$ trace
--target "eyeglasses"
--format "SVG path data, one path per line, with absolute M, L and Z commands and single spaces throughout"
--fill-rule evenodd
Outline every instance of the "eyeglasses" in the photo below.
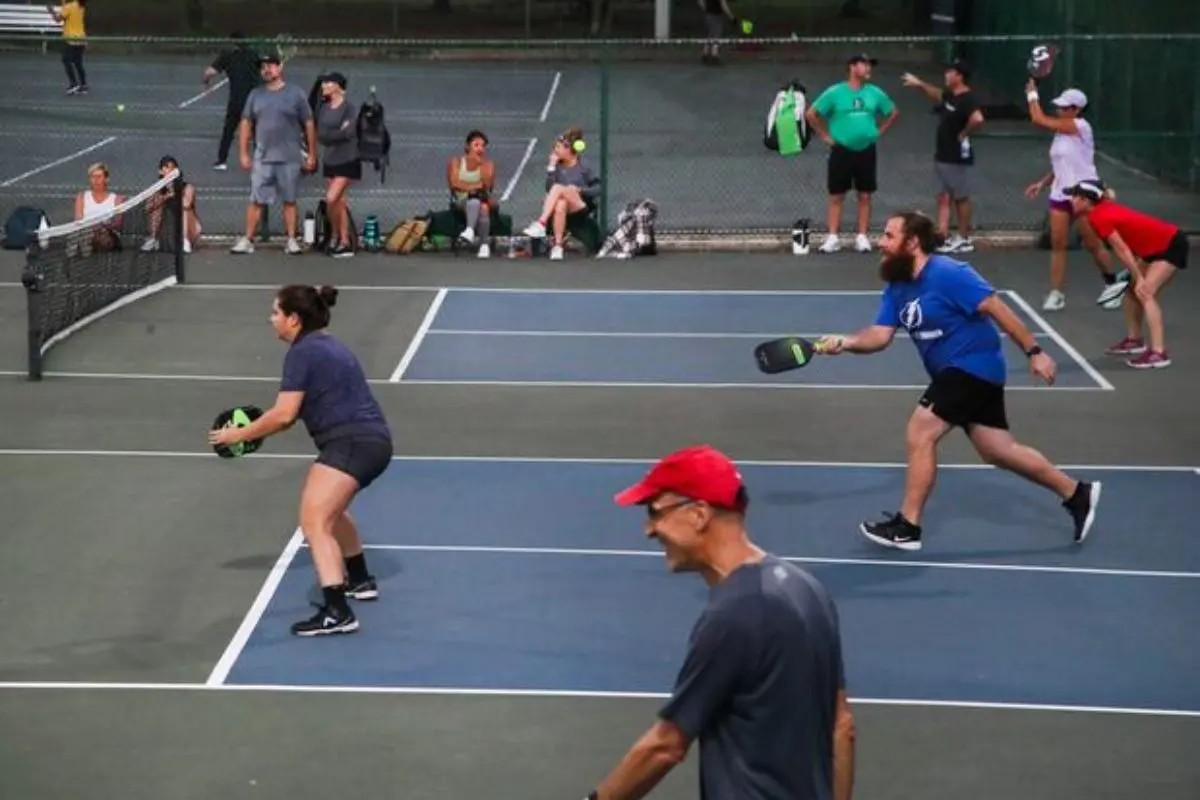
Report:
M 655 507 L 648 503 L 646 505 L 648 519 L 652 521 L 656 521 L 667 515 L 670 512 L 677 509 L 698 502 L 692 499 L 687 499 L 671 504 L 665 506 Z

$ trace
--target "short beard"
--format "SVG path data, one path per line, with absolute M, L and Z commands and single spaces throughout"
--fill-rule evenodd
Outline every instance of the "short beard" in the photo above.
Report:
M 915 268 L 915 255 L 906 252 L 898 254 L 885 256 L 882 260 L 880 266 L 880 277 L 885 283 L 911 282 L 914 276 Z

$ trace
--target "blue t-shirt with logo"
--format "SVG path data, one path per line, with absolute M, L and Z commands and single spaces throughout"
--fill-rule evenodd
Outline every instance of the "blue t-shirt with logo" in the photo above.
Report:
M 904 329 L 911 337 L 931 378 L 947 368 L 955 367 L 992 383 L 1005 384 L 1006 368 L 1000 333 L 991 319 L 978 310 L 979 305 L 995 292 L 994 288 L 968 264 L 935 254 L 912 282 L 890 283 L 883 293 L 875 324 Z

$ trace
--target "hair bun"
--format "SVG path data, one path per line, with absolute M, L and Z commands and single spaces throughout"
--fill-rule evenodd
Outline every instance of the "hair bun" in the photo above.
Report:
M 338 295 L 338 288 L 331 286 L 317 286 L 316 289 L 318 295 L 327 307 L 331 307 L 335 306 Z

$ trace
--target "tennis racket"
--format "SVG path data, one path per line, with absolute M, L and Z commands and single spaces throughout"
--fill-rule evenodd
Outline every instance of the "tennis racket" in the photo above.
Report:
M 1035 80 L 1041 80 L 1047 78 L 1052 72 L 1059 50 L 1058 46 L 1051 44 L 1039 44 L 1033 48 L 1027 63 L 1027 70 L 1030 77 Z
M 221 412 L 215 419 L 212 425 L 212 430 L 216 430 L 229 427 L 247 427 L 263 415 L 262 409 L 252 405 L 229 408 Z M 258 451 L 264 442 L 262 438 L 231 445 L 213 445 L 214 452 L 221 458 L 230 459 L 244 456 Z
M 820 351 L 816 344 L 802 337 L 790 336 L 762 342 L 754 348 L 755 361 L 760 371 L 767 374 L 776 374 L 806 367 Z

